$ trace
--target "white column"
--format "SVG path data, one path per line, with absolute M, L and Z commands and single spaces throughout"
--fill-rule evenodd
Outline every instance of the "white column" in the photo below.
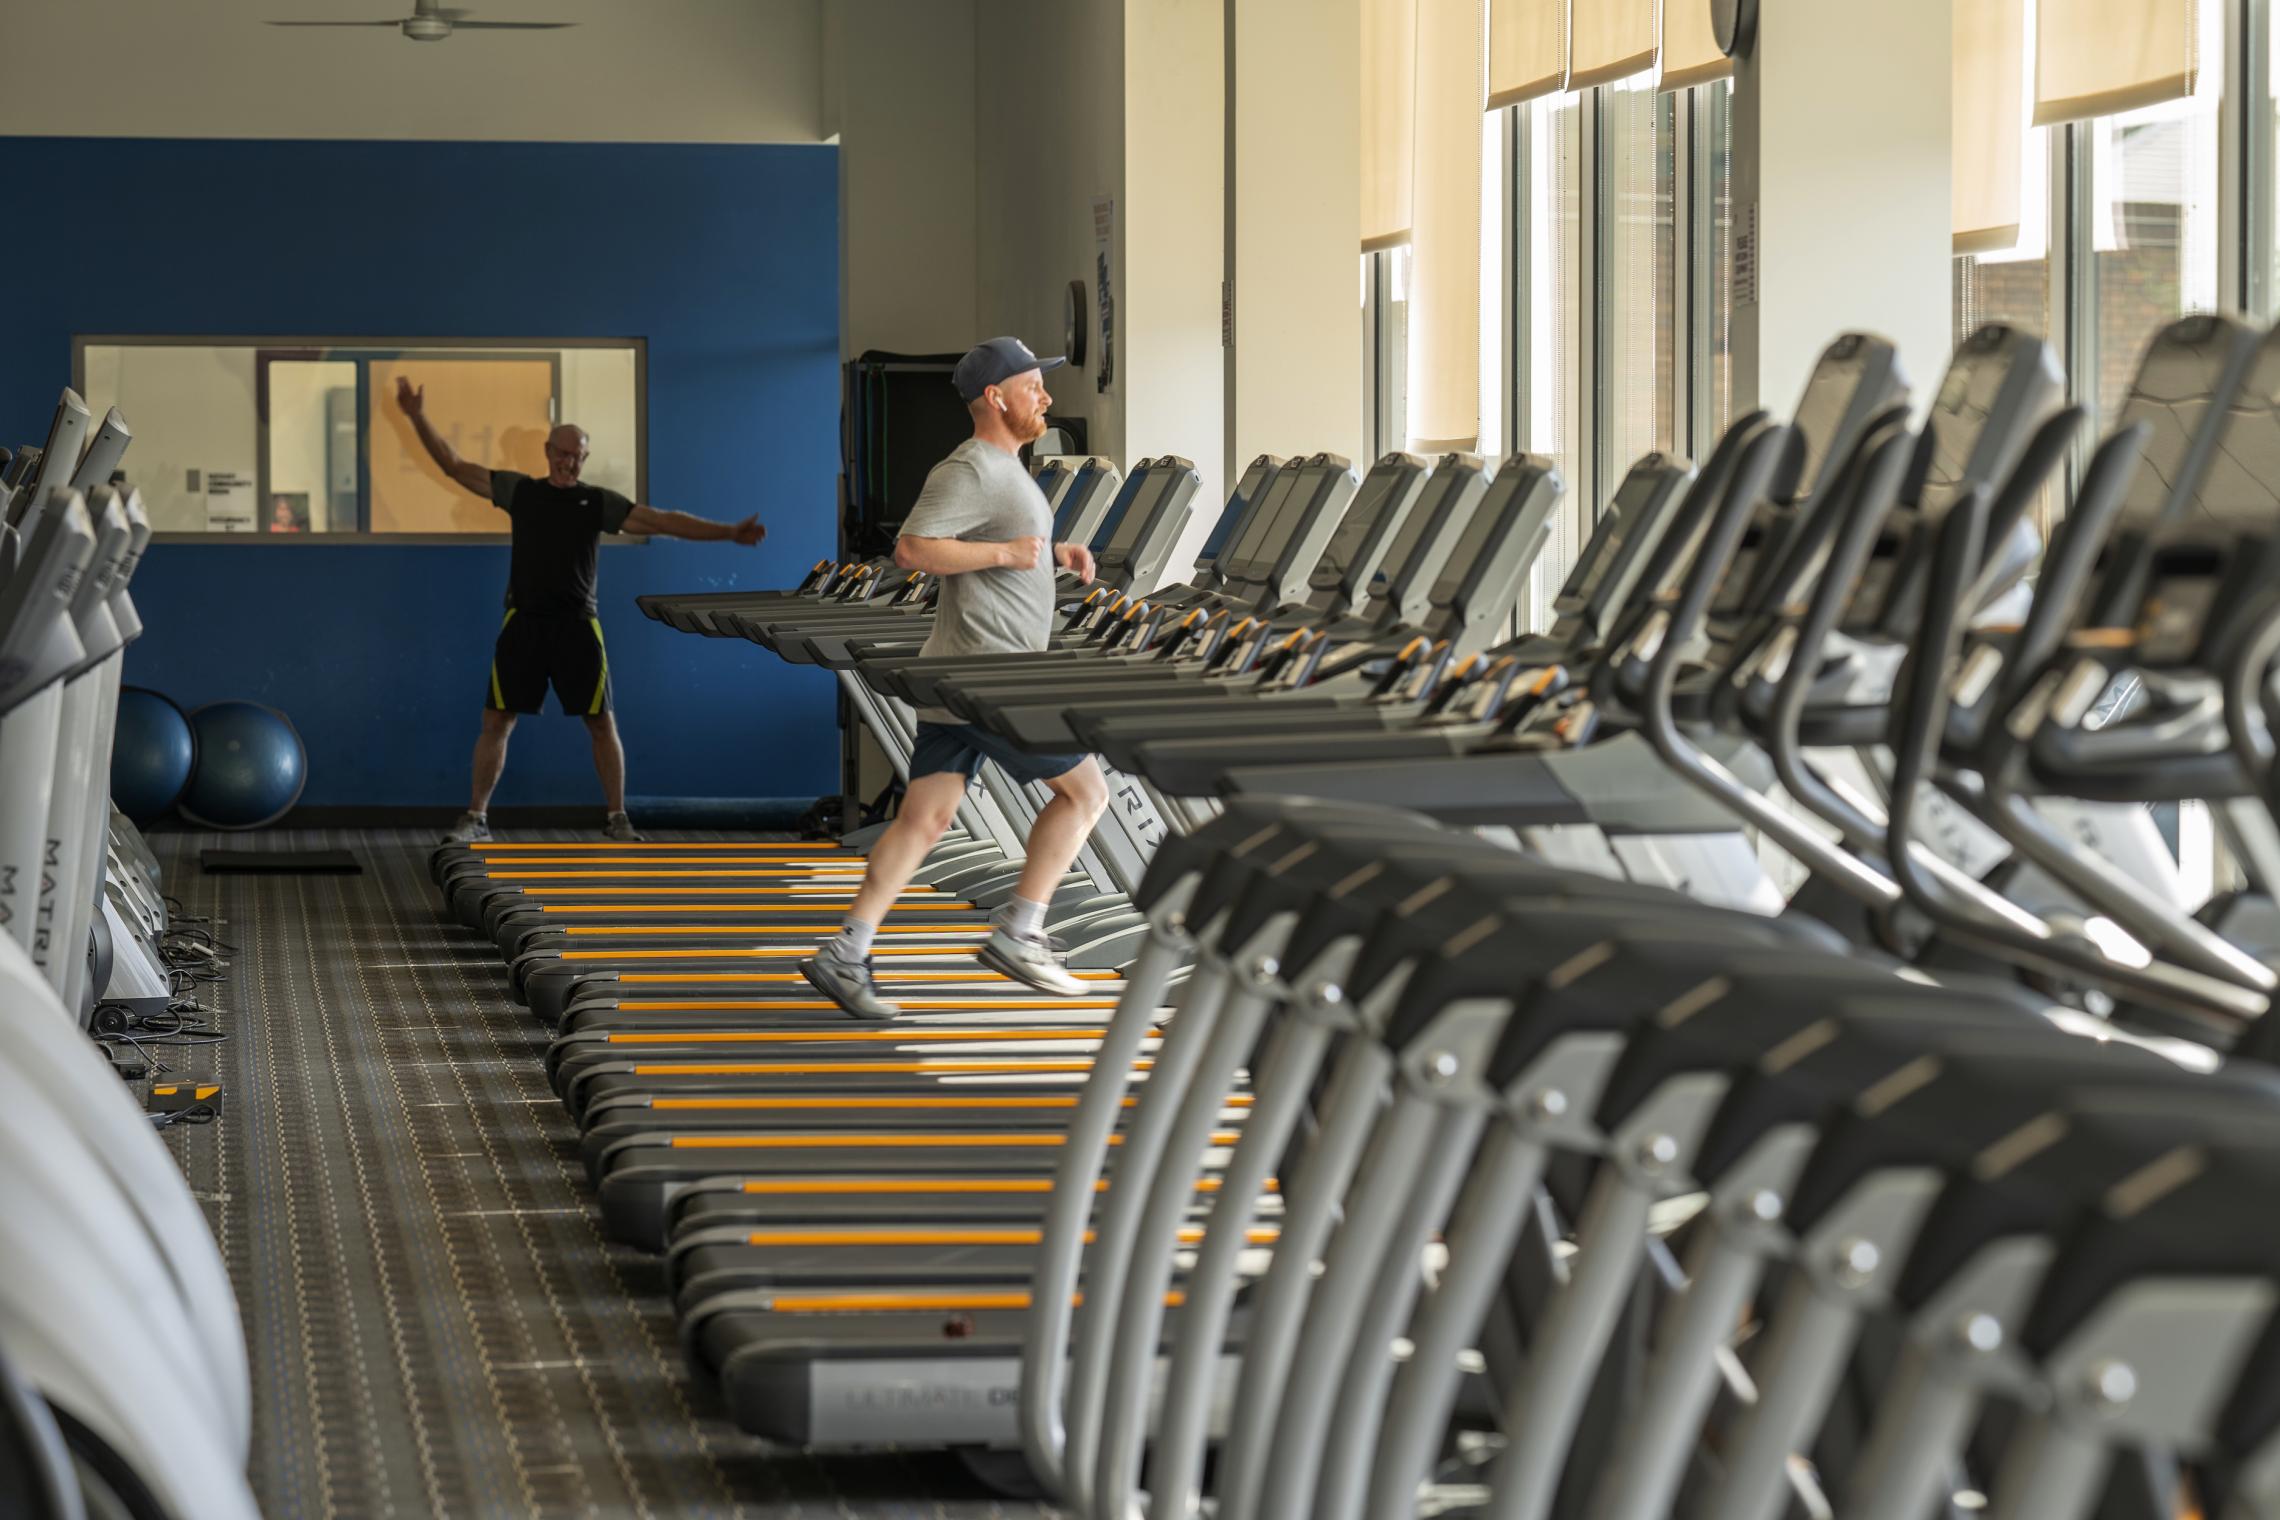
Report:
M 1894 340 L 1920 410 L 1945 367 L 1952 346 L 1950 136 L 1952 30 L 1947 0 L 1898 5 L 1871 0 L 1760 0 L 1755 49 L 1738 64 L 1734 98 L 1736 234 L 1735 408 L 1764 404 L 1782 414 L 1794 405 L 1817 352 L 1842 329 L 1867 329 Z

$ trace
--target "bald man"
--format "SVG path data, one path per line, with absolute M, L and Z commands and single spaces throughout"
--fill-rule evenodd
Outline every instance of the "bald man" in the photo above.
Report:
M 482 727 L 474 749 L 470 808 L 446 836 L 446 843 L 490 838 L 487 805 L 503 770 L 510 736 L 519 715 L 539 713 L 550 684 L 566 712 L 581 717 L 587 728 L 607 808 L 606 837 L 640 840 L 625 810 L 625 759 L 613 712 L 608 666 L 596 604 L 597 550 L 601 533 L 616 532 L 755 546 L 766 534 L 755 516 L 733 525 L 635 503 L 617 492 L 580 482 L 590 443 L 584 430 L 568 423 L 552 429 L 545 447 L 549 473 L 543 480 L 462 460 L 424 413 L 424 390 L 399 377 L 396 400 L 433 460 L 450 479 L 509 514 L 512 542 L 506 610 L 490 667 Z

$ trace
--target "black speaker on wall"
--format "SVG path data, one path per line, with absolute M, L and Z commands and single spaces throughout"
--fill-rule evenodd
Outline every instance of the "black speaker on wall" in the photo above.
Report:
M 843 377 L 840 553 L 849 558 L 866 558 L 890 552 L 900 526 L 912 507 L 930 469 L 972 433 L 971 418 L 949 381 L 960 354 L 911 355 L 870 350 L 845 364 Z

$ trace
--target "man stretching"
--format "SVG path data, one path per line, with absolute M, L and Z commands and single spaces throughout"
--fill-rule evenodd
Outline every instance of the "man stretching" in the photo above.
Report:
M 586 725 L 607 808 L 606 837 L 621 840 L 641 840 L 625 810 L 625 759 L 614 717 L 607 658 L 595 600 L 599 535 L 614 532 L 755 545 L 766 534 L 755 516 L 733 525 L 634 503 L 621 494 L 579 481 L 590 443 L 583 429 L 566 423 L 551 430 L 545 446 L 549 472 L 543 480 L 462 460 L 424 415 L 424 390 L 399 377 L 396 400 L 437 466 L 452 480 L 509 514 L 512 543 L 505 616 L 495 643 L 481 728 L 474 750 L 470 808 L 446 836 L 446 843 L 488 839 L 487 806 L 504 768 L 508 742 L 519 715 L 540 713 L 550 683 L 566 713 L 579 715 Z
M 896 541 L 897 565 L 943 578 L 939 607 L 921 654 L 928 657 L 1033 652 L 1046 648 L 1053 621 L 1056 566 L 1091 582 L 1094 561 L 1082 544 L 1050 545 L 1051 517 L 1044 497 L 1018 459 L 1018 449 L 1042 435 L 1050 402 L 1041 374 L 1065 361 L 1039 359 L 1016 338 L 993 339 L 965 354 L 951 380 L 973 419 L 974 434 L 932 470 Z M 946 710 L 921 710 L 902 811 L 869 851 L 866 877 L 839 934 L 800 965 L 806 979 L 850 1015 L 881 1020 L 900 1011 L 875 991 L 869 951 L 880 922 L 952 820 L 972 776 L 988 760 L 1018 782 L 1040 782 L 1053 794 L 1029 833 L 1022 875 L 975 958 L 985 967 L 1051 994 L 1074 995 L 1083 986 L 1058 964 L 1042 925 L 1049 899 L 1106 807 L 1107 789 L 1097 764 L 1085 755 L 1033 756 Z

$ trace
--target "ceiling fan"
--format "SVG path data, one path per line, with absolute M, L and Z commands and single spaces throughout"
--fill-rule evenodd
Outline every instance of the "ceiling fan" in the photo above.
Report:
M 430 42 L 443 40 L 459 30 L 505 30 L 526 31 L 560 29 L 576 25 L 571 22 L 501 22 L 470 20 L 473 12 L 465 8 L 445 7 L 440 0 L 414 0 L 414 14 L 400 19 L 360 21 L 303 20 L 270 20 L 267 25 L 283 27 L 393 28 L 414 41 Z

